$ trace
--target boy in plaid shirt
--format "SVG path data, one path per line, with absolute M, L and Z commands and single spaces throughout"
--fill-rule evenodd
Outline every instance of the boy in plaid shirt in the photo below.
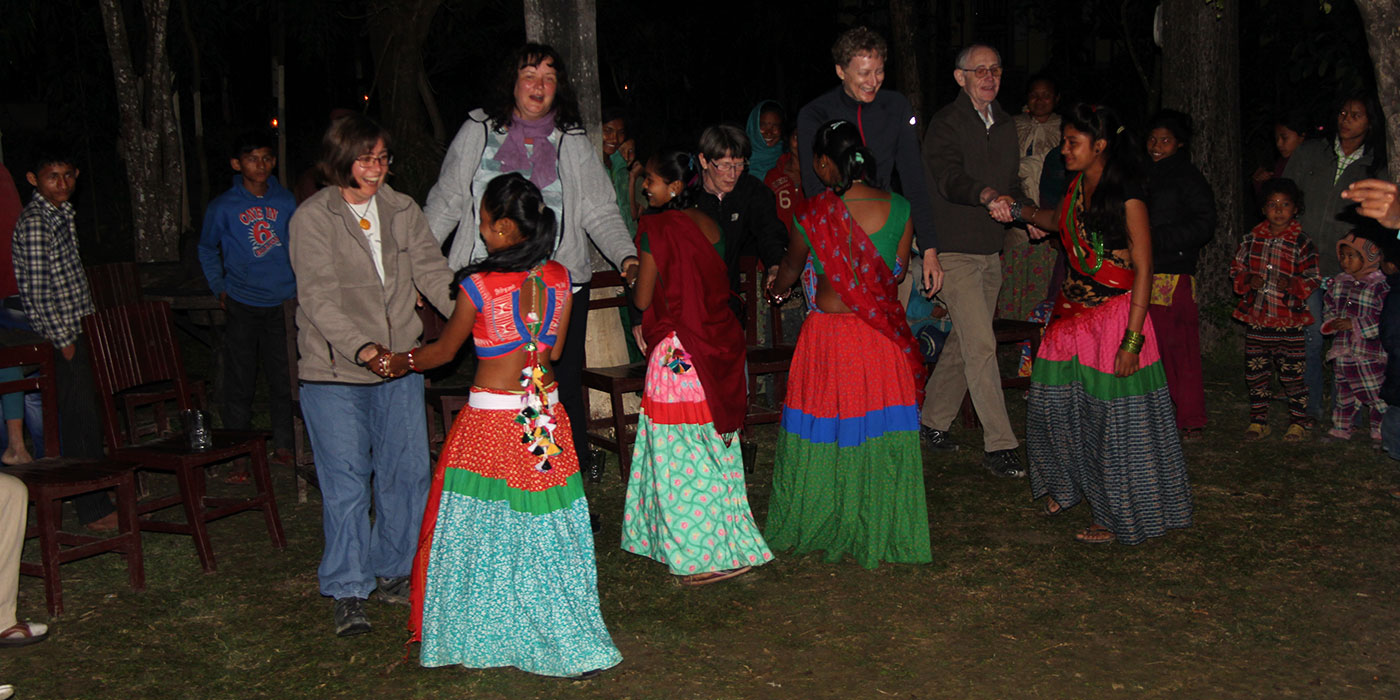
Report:
M 1251 400 L 1251 420 L 1245 434 L 1245 440 L 1257 440 L 1269 434 L 1268 413 L 1272 363 L 1288 398 L 1290 425 L 1283 439 L 1291 443 L 1303 440 L 1310 422 L 1307 416 L 1308 395 L 1303 376 L 1306 358 L 1304 332 L 1313 319 L 1306 306 L 1307 297 L 1321 284 L 1316 248 L 1302 230 L 1297 218 L 1303 207 L 1301 191 L 1291 179 L 1271 179 L 1262 186 L 1264 220 L 1247 234 L 1238 249 L 1230 270 L 1235 292 L 1243 297 L 1233 316 L 1247 325 L 1245 347 L 1246 369 L 1245 376 Z
M 81 333 L 81 317 L 94 312 L 88 281 L 79 255 L 73 205 L 69 202 L 79 173 L 72 158 L 55 145 L 44 145 L 26 179 L 36 190 L 15 226 L 12 245 L 14 270 L 25 315 L 32 328 L 54 346 L 61 453 L 65 458 L 100 459 L 104 457 L 103 440 L 87 339 Z M 117 524 L 113 506 L 105 492 L 73 498 L 79 521 L 93 531 L 114 530 Z
M 1379 445 L 1381 438 L 1381 418 L 1387 406 L 1378 396 L 1385 377 L 1387 358 L 1379 339 L 1380 314 L 1390 286 L 1380 268 L 1382 256 L 1379 248 L 1373 241 L 1358 236 L 1353 232 L 1341 239 L 1336 246 L 1342 272 L 1333 278 L 1324 296 L 1323 334 L 1337 334 L 1326 359 L 1335 361 L 1334 373 L 1336 385 L 1333 414 L 1333 427 L 1327 434 L 1327 439 L 1348 440 L 1357 410 L 1362 407 L 1369 409 L 1371 439 Z

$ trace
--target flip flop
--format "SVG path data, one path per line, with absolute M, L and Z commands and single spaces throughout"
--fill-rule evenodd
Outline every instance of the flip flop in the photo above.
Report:
M 0 647 L 20 647 L 44 641 L 48 635 L 48 628 L 46 624 L 33 622 L 19 622 L 4 630 L 0 630 Z
M 1109 544 L 1116 541 L 1116 536 L 1106 528 L 1097 524 L 1093 524 L 1075 535 L 1076 541 L 1088 544 Z
M 1051 497 L 1047 497 L 1041 509 L 1041 515 L 1045 517 L 1054 517 L 1062 514 L 1066 509 Z
M 677 577 L 679 585 L 691 587 L 707 585 L 730 579 L 745 574 L 751 570 L 752 566 L 744 566 L 740 568 L 682 576 Z

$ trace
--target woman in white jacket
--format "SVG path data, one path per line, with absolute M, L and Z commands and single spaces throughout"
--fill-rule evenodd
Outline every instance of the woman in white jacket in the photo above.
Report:
M 520 172 L 540 189 L 561 226 L 552 259 L 566 266 L 574 283 L 575 304 L 561 358 L 555 363 L 560 399 L 571 420 L 582 471 L 596 470 L 587 442 L 581 376 L 584 367 L 589 283 L 592 273 L 587 246 L 591 240 L 631 283 L 639 266 L 635 248 L 620 213 L 610 179 L 585 132 L 563 62 L 550 46 L 527 43 L 508 60 L 497 85 L 498 92 L 484 109 L 473 110 L 451 144 L 424 210 L 434 237 L 442 244 L 455 233 L 447 263 L 455 271 L 487 256 L 478 229 L 480 199 L 491 179 L 503 173 Z

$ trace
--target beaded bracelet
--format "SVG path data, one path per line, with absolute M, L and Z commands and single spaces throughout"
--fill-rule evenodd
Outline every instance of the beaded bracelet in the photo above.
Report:
M 414 353 L 417 348 L 412 348 L 414 349 L 410 349 L 406 355 L 410 371 L 419 372 L 415 364 Z

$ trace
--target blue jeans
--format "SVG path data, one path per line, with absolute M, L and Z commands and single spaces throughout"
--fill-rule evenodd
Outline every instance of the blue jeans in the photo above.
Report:
M 301 386 L 301 404 L 315 459 L 323 504 L 324 553 L 318 572 L 321 594 L 335 598 L 366 598 L 376 587 L 375 577 L 405 576 L 410 573 L 431 479 L 424 406 L 424 387 L 421 375 L 412 375 L 379 384 L 359 385 L 306 383 Z M 375 518 L 369 521 L 372 494 Z
M 1307 298 L 1307 307 L 1314 320 L 1305 330 L 1305 341 L 1306 363 L 1304 379 L 1308 395 L 1307 414 L 1316 420 L 1321 420 L 1324 415 L 1323 390 L 1327 375 L 1324 363 L 1325 338 L 1321 332 L 1324 290 L 1320 286 Z
M 1391 406 L 1383 415 L 1381 425 L 1382 447 L 1391 459 L 1400 460 L 1400 406 Z

